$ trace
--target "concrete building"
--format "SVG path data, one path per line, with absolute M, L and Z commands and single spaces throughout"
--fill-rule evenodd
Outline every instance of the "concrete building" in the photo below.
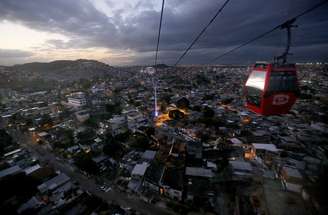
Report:
M 112 135 L 115 136 L 119 134 L 121 134 L 127 131 L 127 121 L 125 116 L 114 115 L 109 121 L 110 122 L 110 126 L 112 131 Z
M 88 111 L 86 110 L 81 110 L 83 111 L 79 111 L 75 113 L 75 115 L 76 119 L 80 122 L 84 122 L 90 118 L 90 115 Z
M 148 121 L 139 111 L 135 110 L 130 110 L 122 113 L 125 114 L 127 119 L 128 128 L 134 132 L 137 129 L 142 126 L 146 126 L 148 122 Z
M 45 182 L 37 187 L 40 192 L 43 193 L 44 193 L 48 191 L 52 191 L 58 188 L 66 183 L 70 181 L 70 179 L 66 174 L 62 173 L 58 175 Z
M 144 176 L 147 169 L 149 165 L 147 162 L 143 162 L 142 164 L 136 164 L 131 173 L 131 175 L 133 178 L 142 179 Z
M 185 175 L 186 174 L 187 176 L 198 177 L 211 178 L 215 175 L 214 174 L 211 169 L 207 169 L 199 167 L 186 167 Z
M 280 172 L 281 179 L 287 191 L 293 192 L 300 193 L 302 192 L 303 184 L 303 177 L 300 173 L 296 168 L 292 168 L 287 166 L 283 166 Z
M 22 171 L 22 169 L 18 166 L 17 165 L 12 167 L 11 167 L 0 171 L 0 179 L 4 178 L 5 177 L 10 175 L 14 175 Z
M 68 105 L 74 107 L 81 107 L 86 105 L 87 103 L 86 97 L 84 93 L 82 92 L 78 92 L 71 94 L 67 99 Z

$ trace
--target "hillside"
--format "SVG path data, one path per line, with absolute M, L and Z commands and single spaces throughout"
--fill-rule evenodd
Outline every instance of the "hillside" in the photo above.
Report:
M 70 82 L 82 79 L 91 79 L 97 77 L 111 76 L 115 72 L 114 68 L 108 65 L 94 60 L 89 60 L 82 59 L 74 61 L 66 60 L 55 61 L 47 63 L 42 63 L 36 62 L 6 67 L 0 65 L 0 86 L 5 87 L 15 87 L 18 83 L 21 87 L 22 83 L 40 81 L 51 81 Z

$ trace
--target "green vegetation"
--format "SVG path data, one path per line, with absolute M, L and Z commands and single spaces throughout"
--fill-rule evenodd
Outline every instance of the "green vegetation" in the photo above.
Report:
M 209 107 L 205 106 L 207 107 L 204 107 L 203 112 L 203 117 L 206 118 L 210 118 L 214 117 L 215 113 L 214 110 Z
M 201 110 L 203 114 L 199 119 L 194 122 L 198 123 L 202 123 L 209 127 L 214 126 L 222 126 L 223 123 L 221 119 L 216 116 L 214 110 L 211 108 L 206 106 Z
M 77 167 L 86 172 L 92 175 L 94 175 L 98 173 L 99 171 L 97 164 L 92 160 L 92 155 L 83 152 L 79 154 L 74 158 L 74 161 Z
M 184 97 L 180 99 L 176 102 L 176 106 L 181 109 L 188 109 L 190 105 L 190 101 L 186 98 Z
M 110 104 L 106 104 L 106 110 L 111 116 L 117 114 L 121 114 L 122 110 L 121 104 L 118 102 L 117 102 Z
M 123 142 L 124 142 L 128 141 L 131 134 L 131 133 L 129 130 L 124 133 L 119 134 L 113 137 L 116 141 Z
M 40 91 L 53 89 L 53 86 L 58 86 L 58 82 L 53 80 L 46 80 L 38 78 L 32 79 L 33 80 L 29 80 L 23 79 L 25 80 L 20 80 L 13 78 L 9 78 L 6 80 L 1 80 L 0 78 L 0 86 L 3 88 L 8 88 L 18 90 L 25 90 L 31 88 L 36 91 Z
M 155 134 L 155 128 L 153 127 L 148 127 L 150 126 L 146 127 L 142 127 L 141 130 L 143 130 L 147 135 L 149 137 Z
M 91 144 L 96 136 L 96 132 L 91 128 L 87 128 L 87 129 L 83 131 L 78 133 L 77 136 L 78 141 L 80 144 L 87 145 Z
M 191 209 L 186 206 L 182 204 L 175 202 L 171 201 L 167 203 L 167 206 L 172 209 L 174 209 L 172 210 L 179 213 L 177 214 L 188 214 L 188 213 L 190 210 Z
M 98 118 L 93 116 L 89 116 L 91 117 L 89 119 L 85 121 L 85 125 L 86 125 L 93 128 L 97 128 L 98 124 Z
M 184 114 L 184 113 L 177 109 L 175 110 L 173 110 L 169 111 L 169 117 L 176 120 L 183 119 L 185 115 Z
M 173 97 L 173 95 L 171 94 L 166 94 L 168 93 L 165 94 L 160 97 L 160 101 L 163 101 L 167 103 L 168 104 L 172 103 L 171 102 L 171 97 Z
M 114 141 L 108 142 L 106 143 L 103 148 L 103 152 L 107 155 L 115 159 L 119 159 L 121 156 L 123 152 L 123 147 L 119 142 L 112 140 Z
M 105 140 L 105 144 L 103 150 L 104 153 L 114 159 L 118 159 L 122 157 L 124 153 L 124 146 L 120 143 L 127 141 L 129 138 L 130 134 L 129 132 L 125 132 L 127 133 L 120 134 L 114 137 L 109 134 L 106 136 Z
M 210 81 L 206 75 L 202 73 L 199 73 L 196 77 L 196 81 L 197 85 L 207 85 Z
M 47 114 L 42 116 L 40 121 L 39 124 L 41 127 L 46 128 L 52 127 L 53 123 L 53 121 L 49 115 Z
M 27 176 L 23 173 L 19 173 L 19 174 L 8 176 L 1 180 L 0 183 L 0 200 L 1 204 L 0 209 L 4 214 L 18 214 L 16 213 L 17 207 L 21 204 L 27 201 L 33 195 L 37 192 L 37 185 L 40 183 L 31 177 Z
M 148 137 L 144 135 L 140 134 L 136 134 L 132 135 L 130 139 L 131 141 L 131 147 L 132 147 L 145 150 L 146 148 L 147 150 L 150 146 L 150 141 Z
M 85 79 L 81 79 L 77 82 L 80 84 L 82 90 L 89 90 L 92 86 L 93 83 L 92 80 Z
M 74 145 L 74 141 L 73 130 L 67 129 L 62 129 L 60 130 L 61 134 L 61 138 L 53 144 L 53 147 L 59 149 L 66 149 L 66 148 Z
M 13 139 L 12 138 L 5 130 L 1 129 L 0 132 L 0 155 L 2 155 L 6 152 L 6 148 L 10 146 L 14 145 Z

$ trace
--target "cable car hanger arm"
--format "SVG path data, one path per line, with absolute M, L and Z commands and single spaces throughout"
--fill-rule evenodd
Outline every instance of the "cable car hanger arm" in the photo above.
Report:
M 286 48 L 282 55 L 278 56 L 274 58 L 274 62 L 279 64 L 280 59 L 284 65 L 287 61 L 287 56 L 290 55 L 289 50 L 290 50 L 291 40 L 291 28 L 296 27 L 298 26 L 293 24 L 296 20 L 296 18 L 292 18 L 294 19 L 291 19 L 282 24 L 281 24 L 280 28 L 282 29 L 286 29 L 287 31 L 287 41 Z

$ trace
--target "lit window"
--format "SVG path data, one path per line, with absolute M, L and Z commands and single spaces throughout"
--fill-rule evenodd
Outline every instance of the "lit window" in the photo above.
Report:
M 265 82 L 265 80 L 267 72 L 265 71 L 259 71 L 253 70 L 246 83 L 246 86 L 251 87 L 253 87 L 257 89 L 264 90 Z

